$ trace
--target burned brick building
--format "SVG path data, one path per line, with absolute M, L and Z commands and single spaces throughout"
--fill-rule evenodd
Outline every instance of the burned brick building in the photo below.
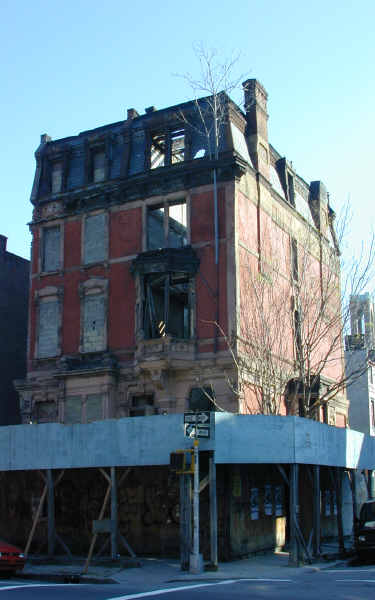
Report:
M 0 364 L 0 425 L 10 425 L 20 423 L 18 396 L 13 386 L 13 379 L 26 376 L 26 359 L 28 311 L 29 277 L 29 261 L 8 251 L 7 250 L 7 239 L 4 235 L 0 235 L 0 353 L 1 357 Z
M 301 311 L 293 299 L 300 284 L 301 261 L 298 253 L 305 244 L 306 231 L 313 242 L 311 253 L 314 266 L 311 271 L 321 274 L 327 266 L 325 255 L 337 256 L 330 208 L 323 183 L 316 181 L 308 185 L 268 142 L 267 93 L 258 81 L 250 80 L 244 83 L 245 112 L 235 105 L 225 93 L 219 94 L 224 117 L 217 123 L 218 137 L 210 133 L 216 129 L 205 98 L 160 110 L 150 107 L 141 115 L 129 108 L 125 120 L 55 141 L 43 134 L 36 155 L 36 170 L 31 199 L 34 208 L 31 229 L 33 235 L 30 301 L 30 319 L 27 378 L 17 382 L 23 422 L 86 423 L 102 419 L 182 412 L 188 409 L 218 408 L 241 413 L 259 412 L 251 389 L 238 394 L 239 384 L 229 340 L 236 339 L 238 354 L 249 293 L 247 278 L 249 272 L 277 287 L 272 273 L 281 272 L 291 324 L 282 334 L 287 344 L 284 358 L 295 382 L 299 374 L 293 366 L 300 348 Z M 320 386 L 327 386 L 343 374 L 342 353 L 340 348 L 320 371 L 314 399 L 319 399 Z M 346 396 L 338 394 L 330 403 L 329 423 L 345 427 L 347 419 Z M 279 414 L 298 414 L 298 406 L 281 393 Z M 317 419 L 329 421 L 325 412 L 317 410 Z M 334 310 L 341 312 L 338 298 Z M 261 389 L 265 398 L 270 390 Z

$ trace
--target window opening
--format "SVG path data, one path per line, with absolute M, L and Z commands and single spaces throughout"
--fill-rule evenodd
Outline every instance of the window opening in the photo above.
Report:
M 52 164 L 51 177 L 51 190 L 52 194 L 56 194 L 61 192 L 62 190 L 62 179 L 63 167 L 61 162 L 56 162 Z
M 55 271 L 59 270 L 60 266 L 60 226 L 54 227 L 43 228 L 43 246 L 42 267 L 42 271 L 47 272 Z
M 204 148 L 200 148 L 195 154 L 193 158 L 194 159 L 202 158 L 204 157 L 206 152 Z
M 185 134 L 184 129 L 177 129 L 171 132 L 159 133 L 151 133 L 150 156 L 150 168 L 154 169 L 179 163 L 184 161 L 186 157 Z
M 148 208 L 147 217 L 147 245 L 149 250 L 152 250 L 165 247 L 164 216 L 164 207 L 157 206 L 157 207 L 152 206 Z
M 131 406 L 129 410 L 129 417 L 145 416 L 150 415 L 155 413 L 154 402 L 154 398 L 153 394 L 145 394 L 138 396 L 133 396 L 131 402 Z
M 93 159 L 93 182 L 102 182 L 105 178 L 105 151 L 94 152 Z
M 291 243 L 291 259 L 292 277 L 294 281 L 298 281 L 298 248 L 296 239 L 292 238 Z
M 295 198 L 294 183 L 294 179 L 292 174 L 290 173 L 288 173 L 288 182 L 289 198 L 290 204 L 293 206 L 295 206 Z
M 145 277 L 144 327 L 144 334 L 147 339 L 162 337 L 169 334 L 175 337 L 186 339 L 190 337 L 190 326 L 189 285 L 190 281 L 186 274 L 178 273 L 170 273 L 166 274 L 152 274 Z
M 194 411 L 216 411 L 215 402 L 215 395 L 214 391 L 212 387 L 205 386 L 203 387 L 196 387 L 191 389 L 189 396 L 189 410 Z
M 302 341 L 301 322 L 301 318 L 299 310 L 295 310 L 294 313 L 295 344 L 296 348 L 297 360 L 300 361 L 302 357 Z
M 184 130 L 178 130 L 171 133 L 171 163 L 174 164 L 185 161 L 185 137 Z
M 159 167 L 165 166 L 166 162 L 166 135 L 152 135 L 151 142 L 150 166 L 151 170 Z
M 152 206 L 148 207 L 147 218 L 147 244 L 148 250 L 153 250 L 166 247 L 177 248 L 181 248 L 187 245 L 187 212 L 185 200 L 169 203 L 164 206 Z
M 179 248 L 185 246 L 187 243 L 187 226 L 186 203 L 185 201 L 177 204 L 169 204 L 168 225 L 168 239 L 169 243 L 168 246 L 174 248 Z

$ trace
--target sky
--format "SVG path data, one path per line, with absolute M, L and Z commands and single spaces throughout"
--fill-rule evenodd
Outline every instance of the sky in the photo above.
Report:
M 8 237 L 8 250 L 29 259 L 30 237 L 27 225 L 32 215 L 32 207 L 29 201 L 35 167 L 34 153 L 44 132 L 57 139 L 125 118 L 127 108 L 136 108 L 141 115 L 148 106 L 163 108 L 191 99 L 193 94 L 186 81 L 175 75 L 189 72 L 198 77 L 201 70 L 193 48 L 200 43 L 216 50 L 223 62 L 234 54 L 241 54 L 234 68 L 234 77 L 257 78 L 268 91 L 269 140 L 281 155 L 292 161 L 295 169 L 306 181 L 323 180 L 330 194 L 330 203 L 338 215 L 349 200 L 352 208 L 345 253 L 355 258 L 368 245 L 374 222 L 374 193 L 370 176 L 374 171 L 375 107 L 375 44 L 374 40 L 375 2 L 371 0 L 267 0 L 244 0 L 238 3 L 208 0 L 191 0 L 187 2 L 142 0 L 139 4 L 125 0 L 32 0 L 0 0 L 0 45 L 2 141 L 1 146 L 2 188 L 0 233 Z

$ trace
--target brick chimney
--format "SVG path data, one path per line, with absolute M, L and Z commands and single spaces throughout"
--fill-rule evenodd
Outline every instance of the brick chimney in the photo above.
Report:
M 7 239 L 9 239 L 5 236 L 0 234 L 0 255 L 4 255 L 6 251 L 7 247 Z
M 254 167 L 269 181 L 269 154 L 268 133 L 267 120 L 268 122 L 267 105 L 268 94 L 260 82 L 255 79 L 249 79 L 243 82 L 245 107 L 247 122 L 247 141 L 250 154 Z

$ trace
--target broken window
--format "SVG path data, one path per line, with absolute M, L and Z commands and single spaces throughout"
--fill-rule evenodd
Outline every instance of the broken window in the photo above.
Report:
M 59 270 L 61 265 L 61 237 L 60 226 L 55 226 L 53 227 L 47 227 L 43 229 L 42 234 L 42 272 L 50 272 Z
M 55 162 L 52 164 L 51 173 L 51 190 L 52 194 L 56 194 L 61 192 L 62 190 L 62 184 L 63 166 L 62 162 L 58 161 L 60 162 Z
M 133 396 L 131 400 L 131 406 L 129 409 L 129 417 L 145 416 L 155 414 L 154 399 L 153 394 L 144 394 L 137 396 Z
M 215 396 L 214 391 L 212 387 L 204 386 L 206 387 L 200 387 L 192 388 L 189 395 L 189 410 L 194 411 L 215 411 Z
M 83 310 L 84 314 L 83 319 L 83 352 L 93 352 L 105 350 L 106 339 L 105 330 L 106 319 L 105 318 L 105 299 L 104 295 L 98 294 L 93 295 L 88 295 L 84 297 Z
M 162 337 L 168 334 L 180 338 L 186 339 L 190 337 L 191 312 L 189 299 L 190 279 L 185 273 L 160 273 L 156 274 L 149 274 L 144 279 L 144 334 L 146 339 Z
M 177 129 L 169 132 L 151 134 L 150 153 L 150 168 L 153 169 L 160 167 L 172 165 L 181 162 L 185 161 L 185 134 L 184 129 Z
M 148 207 L 147 218 L 147 244 L 148 250 L 152 250 L 169 247 L 172 248 L 181 248 L 187 245 L 187 213 L 185 200 L 172 202 L 161 205 L 153 206 Z
M 59 307 L 58 300 L 55 298 L 49 299 L 41 300 L 39 306 L 39 320 L 38 343 L 38 358 L 44 358 L 53 357 L 57 356 L 59 349 Z
M 95 215 L 87 216 L 84 221 L 84 247 L 83 251 L 84 255 L 84 264 L 87 264 L 97 262 L 101 262 L 107 258 L 108 237 L 107 228 L 107 218 L 105 213 L 101 213 Z

